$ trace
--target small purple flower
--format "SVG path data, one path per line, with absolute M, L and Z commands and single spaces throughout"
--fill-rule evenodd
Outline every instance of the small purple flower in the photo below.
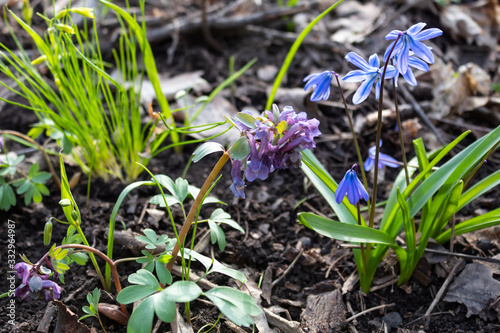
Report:
M 48 302 L 53 299 L 59 299 L 62 288 L 53 281 L 49 280 L 48 281 L 49 275 L 40 275 L 33 266 L 23 262 L 15 264 L 14 268 L 17 272 L 18 277 L 22 280 L 20 286 L 14 291 L 14 295 L 19 297 L 24 300 L 29 301 L 33 299 L 38 299 L 43 294 Z
M 338 204 L 342 202 L 345 196 L 347 195 L 349 203 L 353 205 L 357 204 L 362 197 L 366 201 L 368 201 L 369 196 L 366 190 L 361 182 L 357 176 L 356 169 L 357 165 L 355 163 L 351 169 L 347 171 L 344 177 L 339 184 L 335 192 L 335 199 Z
M 310 74 L 305 79 L 304 77 L 303 82 L 309 81 L 305 84 L 304 90 L 308 91 L 307 90 L 312 87 L 314 91 L 311 96 L 310 100 L 314 102 L 322 100 L 328 100 L 330 93 L 330 85 L 334 74 L 336 73 L 332 71 L 325 71 L 321 73 Z
M 379 152 L 379 163 L 378 168 L 381 169 L 385 166 L 383 165 L 393 168 L 398 168 L 400 165 L 398 161 L 388 155 Z M 369 148 L 369 155 L 367 159 L 366 159 L 364 163 L 364 167 L 365 171 L 369 171 L 373 168 L 375 161 L 376 150 L 376 146 L 374 146 Z M 380 148 L 382 145 L 382 140 L 380 140 Z
M 358 104 L 364 101 L 369 95 L 374 84 L 376 84 L 375 93 L 376 99 L 378 99 L 380 94 L 381 80 L 383 69 L 379 67 L 380 65 L 379 59 L 377 54 L 371 55 L 368 63 L 360 56 L 354 52 L 351 52 L 345 56 L 345 59 L 361 69 L 357 70 L 354 70 L 347 73 L 343 80 L 347 82 L 362 82 L 353 97 L 353 103 Z M 399 72 L 392 66 L 388 64 L 384 79 L 390 79 L 396 77 Z
M 434 64 L 434 57 L 431 51 L 422 41 L 441 36 L 443 32 L 440 29 L 434 28 L 427 29 L 422 31 L 426 24 L 421 22 L 411 26 L 407 31 L 394 30 L 385 36 L 385 40 L 396 40 L 389 45 L 384 56 L 384 61 L 387 61 L 390 52 L 395 42 L 396 43 L 392 54 L 393 56 L 398 55 L 397 66 L 402 75 L 406 73 L 409 67 L 410 50 L 412 51 L 421 59 L 430 64 Z M 400 35 L 401 37 L 397 39 Z
M 314 138 L 321 134 L 318 128 L 320 122 L 316 119 L 307 119 L 307 115 L 304 111 L 297 114 L 291 106 L 285 106 L 282 113 L 274 106 L 274 112 L 264 111 L 260 116 L 256 117 L 252 129 L 238 121 L 234 122 L 247 140 L 251 152 L 241 160 L 232 159 L 232 173 L 233 183 L 230 188 L 235 196 L 245 198 L 244 190 L 245 184 L 242 178 L 242 172 L 248 181 L 253 181 L 257 179 L 265 180 L 273 170 L 300 167 L 303 149 L 315 148 Z

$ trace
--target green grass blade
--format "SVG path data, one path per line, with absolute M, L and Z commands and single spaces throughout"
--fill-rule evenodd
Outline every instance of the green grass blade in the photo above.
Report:
M 290 65 L 294 58 L 297 51 L 305 38 L 313 28 L 318 22 L 338 5 L 344 1 L 340 0 L 328 8 L 324 11 L 311 22 L 299 35 L 292 45 L 276 78 L 266 104 L 266 110 L 271 110 L 275 95 Z
M 485 178 L 480 181 L 466 191 L 461 197 L 458 206 L 457 211 L 458 211 L 471 202 L 475 199 L 487 192 L 496 186 L 500 184 L 500 170 L 497 171 Z

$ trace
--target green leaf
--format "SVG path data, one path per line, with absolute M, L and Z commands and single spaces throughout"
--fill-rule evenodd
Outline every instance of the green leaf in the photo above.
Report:
M 251 151 L 250 143 L 248 142 L 247 138 L 243 136 L 238 139 L 232 146 L 229 151 L 230 154 L 233 159 L 243 161 L 241 160 L 245 160 L 250 153 Z
M 70 255 L 69 256 L 73 261 L 79 265 L 86 265 L 86 264 L 88 260 L 88 256 L 84 253 L 74 253 Z
M 134 286 L 129 286 L 123 289 L 118 295 L 116 299 L 119 303 L 123 304 L 127 304 L 135 302 L 151 295 L 162 289 L 160 288 L 156 288 L 149 285 L 132 285 Z
M 171 274 L 161 261 L 157 260 L 155 260 L 155 266 L 156 272 L 160 282 L 164 285 L 169 285 L 172 283 L 173 279 Z
M 251 317 L 260 315 L 262 311 L 253 298 L 242 291 L 227 287 L 216 287 L 204 293 L 204 295 L 212 301 L 228 319 L 237 325 L 248 327 L 254 323 Z
M 212 244 L 214 244 L 218 241 L 219 249 L 222 253 L 225 249 L 226 243 L 224 232 L 220 226 L 216 223 L 210 219 L 209 218 L 208 223 L 210 230 L 211 236 L 211 240 Z
M 169 177 L 166 175 L 161 174 L 159 175 L 155 175 L 156 180 L 164 187 L 173 195 L 175 196 L 175 184 L 173 180 Z
M 154 308 L 155 312 L 159 319 L 165 322 L 170 323 L 175 320 L 176 311 L 175 302 L 173 302 L 169 299 L 165 289 L 163 291 L 150 297 L 154 299 Z
M 146 270 L 140 268 L 137 272 L 132 274 L 128 277 L 128 281 L 133 284 L 143 285 L 147 285 L 156 288 L 160 288 L 158 281 L 154 275 L 150 272 Z
M 409 209 L 408 205 L 404 199 L 398 188 L 397 193 L 398 201 L 401 209 L 406 239 L 407 251 L 406 249 L 407 256 L 407 260 L 400 274 L 398 284 L 406 282 L 410 277 L 414 269 L 414 262 L 415 261 L 417 247 L 416 246 L 416 230 L 412 220 L 409 214 Z
M 155 297 L 148 297 L 139 304 L 132 314 L 129 320 L 127 327 L 127 333 L 151 333 L 152 329 L 153 323 L 155 304 Z M 117 296 L 117 300 L 121 294 L 121 293 Z M 122 292 L 128 288 L 127 286 Z
M 150 201 L 151 204 L 157 204 L 161 206 L 159 207 L 165 207 L 165 201 L 166 199 L 167 204 L 169 207 L 175 204 L 179 204 L 181 203 L 178 199 L 171 195 L 165 194 L 165 200 L 164 199 L 162 194 L 158 194 L 158 195 L 153 196 Z
M 224 152 L 224 147 L 220 144 L 216 142 L 205 142 L 196 149 L 193 153 L 193 157 L 192 161 L 195 163 L 202 159 L 204 157 L 210 154 L 221 151 Z
M 256 127 L 255 124 L 256 118 L 254 117 L 250 114 L 243 112 L 238 112 L 236 115 L 237 120 L 238 120 L 243 124 L 248 127 L 252 129 Z
M 0 209 L 6 211 L 10 210 L 11 207 L 16 205 L 16 197 L 14 192 L 12 188 L 9 184 L 5 184 L 1 185 L 0 186 Z M 0 179 L 2 179 L 1 176 Z
M 217 272 L 226 275 L 235 279 L 243 283 L 246 283 L 247 279 L 244 274 L 234 269 L 226 267 L 216 260 L 205 256 L 195 251 L 189 249 L 185 249 L 184 254 L 185 258 L 189 260 L 189 255 L 190 256 L 201 263 L 207 269 L 211 268 L 209 272 Z
M 463 207 L 477 198 L 490 190 L 496 186 L 500 184 L 500 170 L 497 171 L 488 176 L 477 183 L 473 186 L 469 188 L 466 192 L 462 194 L 458 204 L 457 211 L 461 210 Z
M 189 185 L 188 181 L 182 178 L 177 178 L 175 182 L 175 195 L 177 199 L 178 199 L 180 203 L 184 202 L 188 194 L 188 185 Z
M 202 292 L 201 288 L 195 283 L 191 281 L 178 281 L 169 286 L 162 292 L 166 293 L 168 300 L 175 302 L 185 303 L 190 302 L 199 297 Z
M 209 221 L 218 222 L 224 223 L 229 225 L 235 229 L 239 230 L 240 232 L 245 233 L 245 230 L 235 221 L 231 219 L 231 215 L 226 212 L 221 208 L 218 208 L 214 210 L 209 219 Z
M 500 208 L 497 209 L 476 217 L 460 223 L 455 226 L 455 236 L 474 231 L 498 225 L 500 224 Z M 451 236 L 451 229 L 448 229 L 435 238 L 436 242 L 442 244 L 450 240 Z
M 391 246 L 397 246 L 397 244 L 393 238 L 387 234 L 379 230 L 367 227 L 339 222 L 325 218 L 319 216 L 311 213 L 299 213 L 298 215 L 299 221 L 307 227 L 327 237 L 349 242 L 362 243 L 372 243 L 383 244 Z

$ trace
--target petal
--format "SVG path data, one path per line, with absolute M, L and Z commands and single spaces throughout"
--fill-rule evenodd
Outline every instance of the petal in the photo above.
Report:
M 355 187 L 357 188 L 358 192 L 363 198 L 366 202 L 367 200 L 368 202 L 369 196 L 367 192 L 362 183 L 356 175 L 355 180 Z
M 355 181 L 356 175 L 354 171 L 349 171 L 349 174 L 350 172 L 348 183 L 349 181 L 349 185 L 347 189 L 347 193 L 348 201 L 353 205 L 355 205 L 358 201 L 359 203 L 359 193 L 355 186 Z
M 398 69 L 390 65 L 388 65 L 384 78 L 386 79 L 390 79 L 395 78 L 398 74 L 399 73 Z
M 428 63 L 433 64 L 434 62 L 434 57 L 431 51 L 426 45 L 419 41 L 415 40 L 411 40 L 410 43 L 410 47 L 413 52 L 420 58 Z
M 415 35 L 414 38 L 419 41 L 426 40 L 441 36 L 443 33 L 443 31 L 439 29 L 435 28 L 431 28 L 420 32 Z
M 408 69 L 408 60 L 409 58 L 410 46 L 408 42 L 404 43 L 401 50 L 398 54 L 397 63 L 398 69 L 400 73 L 405 74 Z
M 377 80 L 375 90 L 375 96 L 377 100 L 379 99 L 381 86 L 381 80 L 379 80 L 381 79 Z
M 345 57 L 346 60 L 356 66 L 365 71 L 368 71 L 372 69 L 368 64 L 365 59 L 364 59 L 360 56 L 354 52 L 349 52 Z
M 385 165 L 392 168 L 397 168 L 400 166 L 397 160 L 388 155 L 381 153 L 380 154 L 379 159 L 383 165 Z
M 343 200 L 347 192 L 348 182 L 346 179 L 348 176 L 348 172 L 349 172 L 348 170 L 344 177 L 339 184 L 335 192 L 335 199 L 338 204 L 340 204 Z
M 413 86 L 417 86 L 417 82 L 414 75 L 412 70 L 409 67 L 406 73 L 402 75 L 405 81 L 409 84 Z
M 397 39 L 399 35 L 402 31 L 400 30 L 393 30 L 385 36 L 385 39 L 388 40 L 393 40 Z
M 368 78 L 369 74 L 368 75 L 365 71 L 359 70 L 355 70 L 348 72 L 342 79 L 343 81 L 348 82 L 360 82 L 365 80 Z
M 314 73 L 312 74 L 311 74 L 307 76 L 303 79 L 303 82 L 305 82 L 314 78 L 318 76 L 319 75 L 321 74 L 319 73 Z
M 409 34 L 414 35 L 421 31 L 426 25 L 426 23 L 421 22 L 411 26 L 407 31 Z
M 369 65 L 373 67 L 378 68 L 380 67 L 380 64 L 379 59 L 377 54 L 375 53 L 376 54 L 372 54 L 369 59 Z
M 354 104 L 358 104 L 366 100 L 370 93 L 373 85 L 378 76 L 379 75 L 373 75 L 364 81 L 362 83 L 357 90 L 353 97 L 353 102 Z
M 392 49 L 393 46 L 395 42 L 392 42 L 387 48 L 384 54 L 384 62 L 387 62 L 389 54 Z M 392 55 L 393 58 L 394 56 L 396 52 L 395 51 Z
M 374 164 L 374 159 L 370 157 L 369 157 L 365 160 L 364 164 L 364 168 L 366 172 L 370 171 L 373 168 Z
M 415 57 L 410 57 L 408 62 L 411 67 L 418 69 L 425 72 L 429 71 L 429 67 L 427 64 L 427 63 L 420 59 Z

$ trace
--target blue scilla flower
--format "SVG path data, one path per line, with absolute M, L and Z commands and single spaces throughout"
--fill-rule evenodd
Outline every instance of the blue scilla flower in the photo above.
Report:
M 434 64 L 434 57 L 431 51 L 422 41 L 441 36 L 443 32 L 439 29 L 433 28 L 422 30 L 426 24 L 421 22 L 411 26 L 407 31 L 394 30 L 385 36 L 385 40 L 396 40 L 389 45 L 384 56 L 384 61 L 387 61 L 390 52 L 395 42 L 396 43 L 392 55 L 398 55 L 397 64 L 399 70 L 403 75 L 407 72 L 409 65 L 410 51 L 412 51 L 421 59 L 430 64 Z
M 410 56 L 408 60 L 408 64 L 409 66 L 407 71 L 402 76 L 409 85 L 416 86 L 417 82 L 413 73 L 413 72 L 410 67 L 426 72 L 429 71 L 429 67 L 426 62 L 416 57 L 415 57 L 413 52 L 410 52 Z M 399 56 L 397 55 L 396 54 L 395 59 L 396 63 Z M 397 87 L 397 79 L 395 82 Z M 399 70 L 397 67 L 398 72 L 399 74 Z
M 360 180 L 358 179 L 356 171 L 357 166 L 358 165 L 354 164 L 351 169 L 347 171 L 344 177 L 339 184 L 335 192 L 335 200 L 339 205 L 347 194 L 349 202 L 353 205 L 357 204 L 361 197 L 367 202 L 369 197 L 366 190 Z
M 304 77 L 303 82 L 308 81 L 305 86 L 304 90 L 308 91 L 307 90 L 312 87 L 314 90 L 311 96 L 310 100 L 314 102 L 322 100 L 328 100 L 330 93 L 330 85 L 333 77 L 336 73 L 332 71 L 325 71 L 321 73 L 310 74 L 305 79 Z
M 385 166 L 387 166 L 393 168 L 398 168 L 400 165 L 398 161 L 390 156 L 379 152 L 379 161 L 378 168 L 381 169 Z M 369 171 L 373 168 L 375 161 L 376 150 L 376 146 L 374 146 L 369 148 L 369 155 L 367 159 L 366 159 L 364 163 L 364 167 L 365 171 Z M 382 144 L 382 140 L 380 140 L 380 143 L 379 145 L 381 148 Z
M 380 94 L 381 79 L 384 68 L 380 68 L 380 62 L 377 54 L 371 55 L 368 62 L 360 56 L 354 52 L 351 52 L 345 56 L 345 59 L 361 69 L 348 72 L 342 80 L 348 82 L 362 82 L 353 97 L 353 103 L 358 104 L 364 101 L 370 94 L 373 84 L 376 84 L 375 93 L 377 100 Z M 398 73 L 395 67 L 388 65 L 385 75 L 385 79 L 390 79 L 396 77 Z

